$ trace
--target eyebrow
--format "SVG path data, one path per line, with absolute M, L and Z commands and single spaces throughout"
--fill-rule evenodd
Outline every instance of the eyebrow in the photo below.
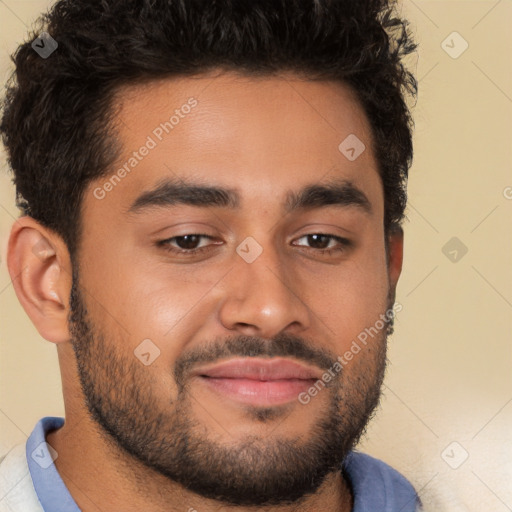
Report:
M 233 209 L 239 209 L 241 205 L 241 196 L 237 189 L 223 187 L 179 179 L 172 179 L 168 178 L 158 183 L 156 187 L 140 194 L 128 209 L 129 213 L 138 214 L 156 207 L 170 207 L 178 205 L 187 205 L 205 208 L 218 207 Z M 371 204 L 364 192 L 347 180 L 342 179 L 308 185 L 298 191 L 290 191 L 286 193 L 283 209 L 286 214 L 302 209 L 314 209 L 328 206 L 355 207 L 367 214 L 372 214 Z

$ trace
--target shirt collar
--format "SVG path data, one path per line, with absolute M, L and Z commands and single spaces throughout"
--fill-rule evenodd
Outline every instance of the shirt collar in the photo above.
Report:
M 64 418 L 56 417 L 43 417 L 36 425 L 26 443 L 26 453 L 29 470 L 37 496 L 44 510 L 48 512 L 81 512 L 68 490 L 59 474 L 53 461 L 58 457 L 58 453 L 46 441 L 46 436 L 50 431 L 58 429 L 62 427 L 64 423 Z

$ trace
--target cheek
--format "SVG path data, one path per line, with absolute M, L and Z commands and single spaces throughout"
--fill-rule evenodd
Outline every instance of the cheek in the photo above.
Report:
M 307 303 L 321 320 L 326 334 L 332 340 L 332 349 L 339 353 L 345 350 L 357 336 L 367 328 L 373 327 L 388 307 L 388 291 L 389 283 L 384 248 L 380 251 L 376 245 L 373 250 L 364 251 L 357 259 L 345 262 L 334 270 L 324 269 L 324 276 L 316 275 L 314 279 L 302 277 L 300 286 L 304 290 Z
M 178 357 L 200 326 L 206 323 L 213 306 L 208 299 L 208 293 L 227 270 L 218 266 L 200 267 L 192 265 L 171 265 L 163 260 L 145 255 L 134 250 L 123 253 L 122 247 L 116 247 L 108 253 L 106 249 L 101 260 L 89 265 L 85 265 L 81 274 L 85 287 L 95 299 L 91 301 L 91 316 L 109 333 L 119 332 L 126 351 L 133 351 L 145 340 L 151 340 L 160 352 L 158 364 L 171 364 Z

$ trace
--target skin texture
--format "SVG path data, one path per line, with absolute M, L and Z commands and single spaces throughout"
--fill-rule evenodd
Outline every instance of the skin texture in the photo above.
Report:
M 62 239 L 32 219 L 24 216 L 13 225 L 9 247 L 9 267 L 18 298 L 43 337 L 57 344 L 66 412 L 66 425 L 46 439 L 58 451 L 57 468 L 81 510 L 191 510 L 351 510 L 352 496 L 342 474 L 326 467 L 337 464 L 357 439 L 377 402 L 385 361 L 385 328 L 346 365 L 334 381 L 303 406 L 297 399 L 280 406 L 258 407 L 240 403 L 211 389 L 194 371 L 204 364 L 247 354 L 247 346 L 263 358 L 277 355 L 301 362 L 320 374 L 392 305 L 402 262 L 402 232 L 390 236 L 386 253 L 382 186 L 372 150 L 370 126 L 353 93 L 341 84 L 300 80 L 292 75 L 268 78 L 247 77 L 226 73 L 160 81 L 122 89 L 117 96 L 115 123 L 123 146 L 114 173 L 152 136 L 157 143 L 114 187 L 104 186 L 110 175 L 89 184 L 82 202 L 83 235 L 75 269 Z M 237 488 L 260 482 L 255 509 L 241 499 L 255 494 L 255 489 L 224 496 L 224 504 L 200 489 L 190 490 L 170 478 L 177 453 L 168 446 L 185 434 L 202 443 L 196 458 L 183 459 L 206 474 L 220 455 L 223 465 L 209 472 L 237 480 Z M 241 200 L 238 208 L 167 205 L 128 212 L 137 197 L 168 178 L 237 189 Z M 349 182 L 367 196 L 372 211 L 352 205 L 302 209 L 285 214 L 283 207 L 288 192 L 334 180 Z M 284 490 L 271 485 L 278 478 L 288 477 L 289 489 L 301 460 L 327 465 L 309 495 L 284 497 Z M 213 237 L 200 242 L 209 249 L 195 255 L 174 254 L 157 242 L 198 232 Z M 153 131 L 192 98 L 198 102 L 177 124 L 159 140 Z M 337 147 L 350 134 L 356 134 L 367 148 L 355 161 L 348 160 Z M 161 351 L 151 364 L 145 366 L 133 353 L 147 338 Z M 328 255 L 320 249 L 340 246 L 333 238 L 323 245 L 306 236 L 320 232 L 349 239 L 350 245 Z M 249 236 L 263 249 L 252 263 L 245 261 L 235 249 Z M 268 500 L 278 492 L 283 493 L 280 505 Z M 326 439 L 337 454 L 321 446 Z M 101 198 L 97 188 L 110 189 Z

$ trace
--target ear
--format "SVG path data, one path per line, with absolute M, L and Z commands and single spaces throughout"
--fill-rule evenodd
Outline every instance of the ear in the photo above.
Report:
M 55 343 L 67 342 L 70 338 L 67 319 L 69 310 L 69 296 L 72 282 L 71 263 L 67 247 L 62 238 L 30 217 L 24 216 L 15 221 L 12 227 L 9 239 L 7 253 L 7 265 L 16 295 L 28 315 L 42 337 Z
M 403 229 L 398 226 L 390 229 L 387 241 L 388 274 L 389 278 L 390 293 L 393 301 L 394 302 L 397 283 L 401 273 L 403 261 L 403 244 L 404 238 Z

